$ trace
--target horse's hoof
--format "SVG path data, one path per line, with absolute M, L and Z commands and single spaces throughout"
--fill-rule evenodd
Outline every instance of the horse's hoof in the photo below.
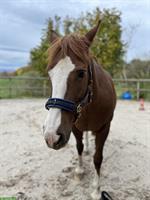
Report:
M 75 170 L 75 178 L 78 182 L 79 181 L 83 178 L 84 173 L 84 169 L 80 167 L 77 167 Z
M 74 175 L 74 179 L 79 182 L 83 179 L 83 174 L 77 174 L 79 175 L 75 174 Z
M 97 188 L 98 184 L 96 180 L 95 179 L 92 183 L 92 187 L 94 188 Z
M 75 174 L 78 175 L 83 175 L 84 173 L 84 169 L 81 167 L 77 167 L 75 170 Z
M 100 200 L 100 192 L 99 192 L 96 190 L 91 194 L 92 200 Z

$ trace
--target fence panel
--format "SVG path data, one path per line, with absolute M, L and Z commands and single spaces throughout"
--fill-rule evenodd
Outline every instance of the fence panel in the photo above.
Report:
M 50 81 L 47 78 L 43 77 L 16 77 L 14 76 L 6 77 L 2 76 L 4 77 L 0 77 L 0 98 L 11 98 L 30 97 L 47 97 L 50 95 L 51 91 Z
M 150 100 L 150 79 L 113 79 L 117 94 L 118 97 L 121 97 L 122 93 L 126 91 L 130 91 L 132 94 L 133 98 L 139 100 L 140 97 L 142 97 L 148 100 Z
M 33 77 L 13 76 L 4 76 L 0 77 L 0 98 L 10 98 L 31 97 L 46 97 L 50 96 L 51 92 L 51 86 L 50 82 L 48 78 L 42 77 Z M 113 79 L 117 94 L 118 98 L 120 98 L 123 92 L 128 91 L 132 93 L 133 98 L 138 100 L 142 95 L 145 99 L 150 100 L 150 79 Z

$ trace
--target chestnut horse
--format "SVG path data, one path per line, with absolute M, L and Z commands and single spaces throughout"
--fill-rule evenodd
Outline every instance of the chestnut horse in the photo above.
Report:
M 71 34 L 60 38 L 53 30 L 51 34 L 51 41 L 52 45 L 49 49 L 49 55 L 48 72 L 52 85 L 52 97 L 47 100 L 46 107 L 49 111 L 43 127 L 44 135 L 48 147 L 57 150 L 65 146 L 69 139 L 71 131 L 72 131 L 75 137 L 77 145 L 76 144 L 79 158 L 79 165 L 76 170 L 77 174 L 83 173 L 82 160 L 83 144 L 82 140 L 84 131 L 91 131 L 95 137 L 95 149 L 94 160 L 95 172 L 94 190 L 92 194 L 92 199 L 100 199 L 100 183 L 99 179 L 100 173 L 100 169 L 103 157 L 103 150 L 104 144 L 109 132 L 111 121 L 112 120 L 116 102 L 116 96 L 113 84 L 110 76 L 92 57 L 89 52 L 89 48 L 98 30 L 100 23 L 100 22 L 84 36 L 81 37 L 77 35 Z

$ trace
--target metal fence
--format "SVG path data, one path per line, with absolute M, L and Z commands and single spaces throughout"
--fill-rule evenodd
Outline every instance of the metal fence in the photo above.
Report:
M 0 98 L 10 98 L 31 97 L 48 97 L 51 93 L 51 87 L 50 82 L 48 78 L 42 77 L 33 77 L 13 76 L 3 76 L 1 77 L 0 78 Z M 113 79 L 117 93 L 118 98 L 120 98 L 123 92 L 128 91 L 132 93 L 133 98 L 138 100 L 142 94 L 142 96 L 146 97 L 144 98 L 150 100 L 150 79 Z

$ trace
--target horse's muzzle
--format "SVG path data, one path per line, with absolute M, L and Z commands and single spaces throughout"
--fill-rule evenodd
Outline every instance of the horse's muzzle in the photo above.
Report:
M 59 139 L 55 144 L 54 142 L 53 149 L 58 150 L 61 148 L 65 146 L 65 145 L 68 141 L 67 139 L 66 141 L 65 135 L 61 133 L 58 133 L 59 137 L 60 135 Z
M 69 139 L 70 135 L 69 133 L 69 136 L 66 137 L 66 135 L 62 133 L 57 133 L 57 134 L 59 137 L 58 141 L 54 142 L 53 145 L 50 145 L 49 140 L 46 140 L 47 145 L 50 149 L 51 148 L 55 150 L 58 150 L 64 147 L 67 143 Z

